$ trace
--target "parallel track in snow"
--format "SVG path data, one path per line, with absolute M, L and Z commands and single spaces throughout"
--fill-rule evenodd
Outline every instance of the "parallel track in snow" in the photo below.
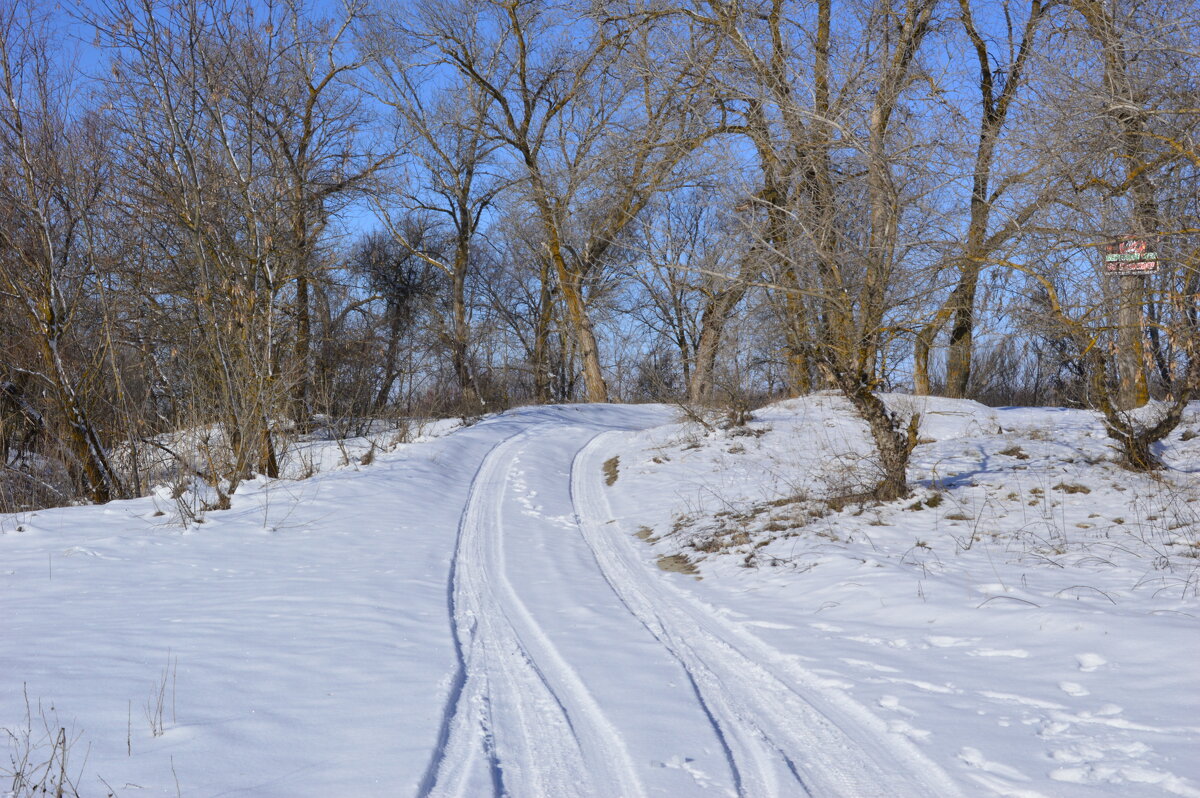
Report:
M 512 582 L 506 556 L 518 556 L 537 528 L 513 527 L 506 536 L 505 518 L 535 524 L 517 508 L 517 462 L 540 445 L 561 447 L 563 438 L 542 439 L 562 425 L 540 423 L 501 440 L 484 457 L 472 481 L 459 522 L 447 596 L 457 659 L 435 749 L 417 794 L 422 798 L 476 798 L 487 795 L 517 798 L 643 798 L 648 792 L 624 739 L 587 684 L 537 619 L 558 608 L 528 605 Z M 720 747 L 703 766 L 729 769 L 729 781 L 739 798 L 871 798 L 947 798 L 961 794 L 953 782 L 909 741 L 888 731 L 879 719 L 752 634 L 696 603 L 687 592 L 647 566 L 633 538 L 615 522 L 601 478 L 603 432 L 578 448 L 570 464 L 569 491 L 575 522 L 569 534 L 579 534 L 585 566 L 599 569 L 594 586 L 611 599 L 601 603 L 635 629 L 686 680 L 695 718 L 706 719 Z
M 601 482 L 601 433 L 578 453 L 571 468 L 571 494 L 580 528 L 604 577 L 629 611 L 663 644 L 686 670 L 706 713 L 724 744 L 738 794 L 746 798 L 770 798 L 805 794 L 819 798 L 866 798 L 870 796 L 946 798 L 962 794 L 947 775 L 907 740 L 888 732 L 877 718 L 839 693 L 821 687 L 817 678 L 753 635 L 703 608 L 660 574 L 652 573 L 639 555 L 631 535 L 619 529 Z
M 451 570 L 449 603 L 457 662 L 437 747 L 418 794 L 424 798 L 474 798 L 486 794 L 534 798 L 601 796 L 616 798 L 640 798 L 645 795 L 623 741 L 577 674 L 564 659 L 514 589 L 505 569 L 503 513 L 510 475 L 522 449 L 539 430 L 542 424 L 502 440 L 486 455 L 473 480 L 460 521 Z

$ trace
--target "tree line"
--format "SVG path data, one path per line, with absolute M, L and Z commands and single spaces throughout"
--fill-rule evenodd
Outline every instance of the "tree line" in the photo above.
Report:
M 879 400 L 879 390 L 1099 408 L 1135 464 L 1153 465 L 1148 441 L 1159 434 L 1125 413 L 1152 397 L 1172 400 L 1160 425 L 1173 426 L 1193 389 L 1200 246 L 1200 8 L 1167 0 L 422 0 L 407 3 L 214 0 L 103 0 L 53 15 L 35 0 L 0 0 L 0 450 L 4 510 L 143 494 L 155 479 L 147 456 L 168 453 L 227 498 L 251 474 L 277 475 L 290 440 L 319 430 L 345 435 L 380 417 L 489 412 L 519 403 L 652 400 L 735 405 L 831 388 L 844 394 L 867 423 L 881 454 L 881 499 L 905 493 L 904 468 L 918 428 Z M 1152 242 L 1158 269 L 1127 276 L 1108 271 L 1103 248 L 1115 239 Z M 171 449 L 171 434 L 204 430 L 204 456 Z

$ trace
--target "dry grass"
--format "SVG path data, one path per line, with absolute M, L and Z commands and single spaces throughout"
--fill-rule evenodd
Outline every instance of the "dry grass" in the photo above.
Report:
M 1029 460 L 1029 455 L 1019 446 L 1014 444 L 998 452 L 1001 455 L 1008 456 L 1020 460 Z
M 610 487 L 617 482 L 619 474 L 619 456 L 614 456 L 603 463 L 603 471 L 605 478 L 605 484 Z
M 673 554 L 659 557 L 657 561 L 658 567 L 664 571 L 681 573 L 691 575 L 697 575 L 698 571 L 693 563 L 686 555 L 680 554 Z

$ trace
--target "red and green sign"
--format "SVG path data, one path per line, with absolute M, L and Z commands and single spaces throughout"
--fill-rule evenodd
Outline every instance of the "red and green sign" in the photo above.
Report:
M 1121 238 L 1106 244 L 1104 260 L 1107 271 L 1115 273 L 1142 273 L 1155 271 L 1158 267 L 1159 255 L 1151 240 L 1144 238 Z

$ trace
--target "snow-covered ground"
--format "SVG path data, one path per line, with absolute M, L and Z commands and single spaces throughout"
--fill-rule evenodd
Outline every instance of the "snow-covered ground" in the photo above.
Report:
M 0 772 L 58 761 L 59 728 L 66 728 L 68 772 L 82 796 L 683 796 L 1200 796 L 1200 483 L 1200 425 L 1195 406 L 1162 450 L 1170 469 L 1151 478 L 1120 469 L 1095 415 L 1081 411 L 987 408 L 968 402 L 890 398 L 924 413 L 910 499 L 882 506 L 848 500 L 874 479 L 863 430 L 836 396 L 816 396 L 766 407 L 745 427 L 705 426 L 668 407 L 575 406 L 520 409 L 405 445 L 310 441 L 300 458 L 317 476 L 243 484 L 228 511 L 193 514 L 165 489 L 151 498 L 0 517 L 0 728 Z

